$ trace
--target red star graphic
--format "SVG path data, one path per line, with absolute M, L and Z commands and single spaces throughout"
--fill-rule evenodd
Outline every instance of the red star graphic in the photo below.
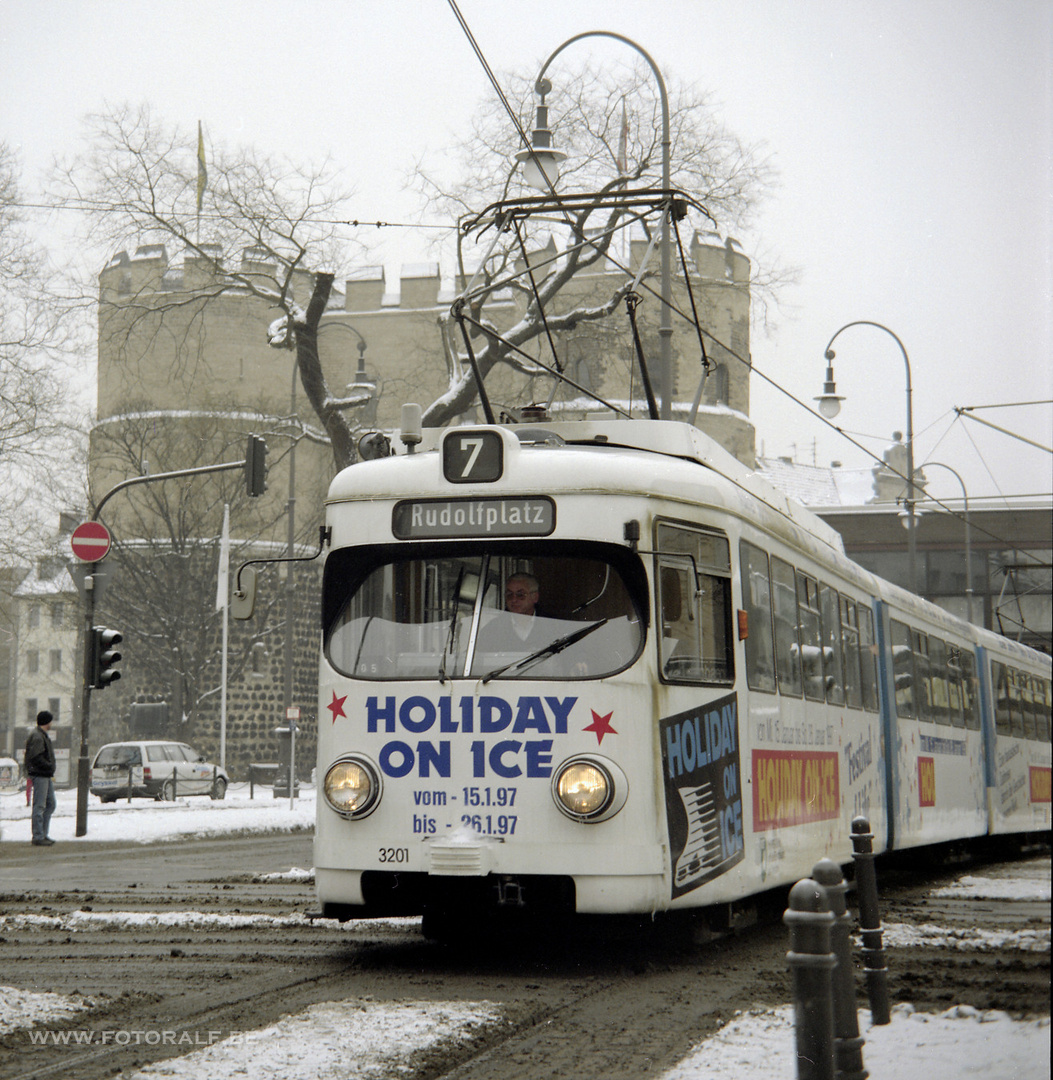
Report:
M 338 698 L 334 689 L 333 694 L 333 701 L 326 707 L 332 712 L 332 721 L 334 724 L 338 716 L 347 718 L 343 707 L 346 700 L 347 695 Z
M 591 710 L 593 719 L 593 723 L 582 729 L 585 731 L 593 731 L 597 736 L 598 744 L 602 744 L 603 737 L 607 734 L 619 734 L 610 724 L 610 719 L 614 712 L 601 716 L 595 710 Z

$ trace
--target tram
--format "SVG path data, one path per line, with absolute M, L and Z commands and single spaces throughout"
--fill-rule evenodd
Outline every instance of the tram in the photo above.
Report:
M 728 905 L 807 875 L 819 857 L 850 863 L 852 818 L 868 817 L 877 853 L 997 833 L 1050 832 L 1050 658 L 968 624 L 853 564 L 834 530 L 767 484 L 692 425 L 658 420 L 587 420 L 427 429 L 397 454 L 354 464 L 333 479 L 327 501 L 318 715 L 316 886 L 323 915 L 343 919 L 410 913 L 440 919 L 503 909 L 612 915 Z

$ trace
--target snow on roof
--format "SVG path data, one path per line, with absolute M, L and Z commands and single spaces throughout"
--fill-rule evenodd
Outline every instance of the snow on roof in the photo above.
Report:
M 345 281 L 361 281 L 384 280 L 385 276 L 385 269 L 383 265 L 369 265 L 353 267 L 346 272 Z
M 53 576 L 41 578 L 35 574 L 28 575 L 19 586 L 14 595 L 23 599 L 38 597 L 51 597 L 74 593 L 78 591 L 66 567 L 62 566 Z
M 424 262 L 422 263 L 407 263 L 402 265 L 400 275 L 401 279 L 433 278 L 439 276 L 439 266 L 438 262 Z
M 851 470 L 807 465 L 784 458 L 757 457 L 757 470 L 779 491 L 808 507 L 861 506 L 873 501 L 874 495 L 872 477 L 869 470 Z

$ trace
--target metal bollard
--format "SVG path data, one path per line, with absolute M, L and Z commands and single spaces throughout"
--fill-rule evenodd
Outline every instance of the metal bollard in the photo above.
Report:
M 792 887 L 789 894 L 789 907 L 784 916 L 784 923 L 790 927 L 791 950 L 787 955 L 793 978 L 797 1067 L 797 1080 L 834 1080 L 834 1027 L 831 979 L 837 958 L 831 951 L 831 932 L 834 921 L 823 888 L 813 879 L 803 879 Z
M 831 947 L 837 961 L 832 977 L 835 1052 L 838 1080 L 866 1080 L 869 1074 L 864 1067 L 862 1049 L 865 1041 L 859 1034 L 855 984 L 852 968 L 851 929 L 852 920 L 848 913 L 846 900 L 847 886 L 839 866 L 827 857 L 813 866 L 813 878 L 822 888 L 834 920 L 831 936 Z
M 865 977 L 873 1024 L 877 1026 L 890 1024 L 890 1007 L 888 985 L 888 973 L 884 957 L 883 938 L 878 905 L 878 897 L 871 830 L 869 822 L 864 816 L 852 820 L 851 831 L 855 866 L 860 928 L 862 937 Z

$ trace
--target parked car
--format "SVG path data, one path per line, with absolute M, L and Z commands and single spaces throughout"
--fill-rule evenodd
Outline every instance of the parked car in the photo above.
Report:
M 20 768 L 16 759 L 5 757 L 0 757 L 0 790 L 13 791 L 20 791 L 25 785 L 25 780 L 20 774 Z
M 132 796 L 169 801 L 184 795 L 209 795 L 214 799 L 223 799 L 230 780 L 225 770 L 207 761 L 201 754 L 185 743 L 158 740 L 121 742 L 104 745 L 97 753 L 91 771 L 90 791 L 105 803 L 128 797 L 130 787 Z

